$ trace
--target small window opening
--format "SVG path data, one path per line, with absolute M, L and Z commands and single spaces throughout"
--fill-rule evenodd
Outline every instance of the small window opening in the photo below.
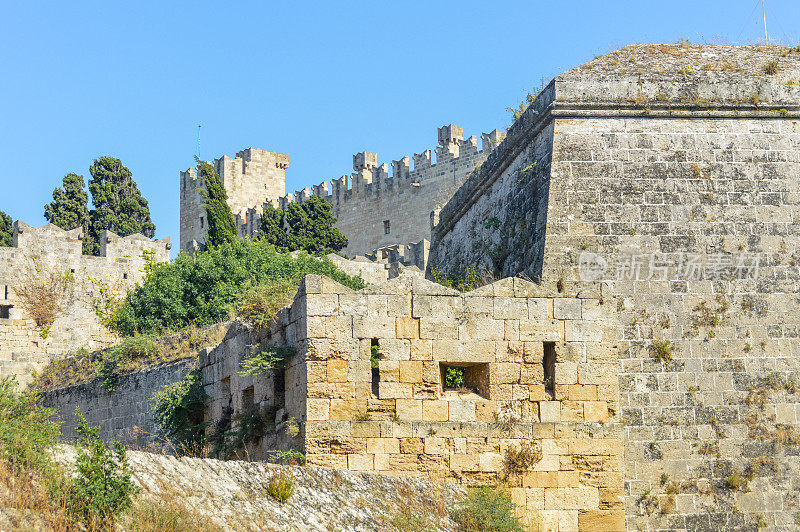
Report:
M 384 234 L 388 235 L 389 233 L 390 235 L 390 222 L 389 220 L 385 220 L 383 221 L 384 229 Z
M 204 219 L 201 215 L 200 220 L 200 224 L 201 228 L 204 228 Z
M 433 230 L 435 226 L 434 219 L 435 221 L 435 212 L 433 211 L 431 211 L 430 216 L 430 229 Z
M 551 400 L 555 398 L 555 342 L 543 342 L 543 364 L 544 384 L 546 393 L 550 396 Z
M 6 299 L 7 301 L 9 294 L 9 290 L 7 285 L 5 285 L 4 288 L 4 299 Z
M 0 319 L 9 319 L 10 317 L 10 309 L 13 307 L 10 305 L 0 305 Z
M 378 397 L 379 395 L 379 389 L 380 375 L 379 364 L 381 356 L 380 353 L 378 339 L 374 337 L 371 341 L 370 350 L 371 376 L 371 388 L 373 396 Z
M 489 365 L 485 363 L 472 364 L 466 363 L 441 363 L 440 368 L 442 388 L 442 392 L 474 393 L 482 396 L 485 398 L 489 398 Z
M 128 275 L 127 273 L 123 273 L 123 279 L 128 279 Z
M 256 411 L 255 399 L 253 386 L 249 386 L 242 391 L 242 403 L 241 407 L 243 413 L 250 413 Z
M 74 274 L 75 273 L 75 269 L 70 269 L 70 273 Z

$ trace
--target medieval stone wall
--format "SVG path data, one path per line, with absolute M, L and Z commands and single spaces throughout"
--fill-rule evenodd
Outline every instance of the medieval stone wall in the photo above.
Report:
M 50 224 L 37 228 L 17 220 L 14 226 L 14 247 L 0 247 L 0 323 L 0 360 L 10 361 L 21 360 L 34 355 L 63 354 L 82 348 L 93 349 L 105 346 L 115 341 L 116 336 L 102 325 L 98 312 L 107 297 L 119 297 L 142 280 L 149 265 L 169 260 L 170 239 L 153 241 L 141 235 L 133 235 L 123 238 L 107 231 L 102 233 L 100 239 L 100 256 L 82 256 L 81 229 L 66 231 Z M 62 300 L 66 302 L 65 307 L 49 327 L 37 327 L 26 310 L 17 290 L 35 285 L 42 285 L 52 275 L 70 278 Z
M 67 442 L 74 442 L 78 437 L 75 410 L 79 409 L 90 426 L 99 426 L 101 438 L 107 442 L 119 441 L 128 446 L 140 449 L 169 449 L 169 444 L 163 437 L 158 435 L 153 415 L 153 395 L 167 385 L 182 380 L 196 365 L 198 359 L 194 358 L 120 375 L 114 391 L 103 389 L 101 377 L 79 385 L 41 391 L 38 395 L 41 406 L 57 409 L 55 420 L 61 423 L 61 440 Z
M 462 271 L 465 264 L 478 264 L 506 275 L 521 271 L 565 292 L 593 291 L 619 309 L 624 332 L 618 340 L 627 345 L 618 364 L 621 413 L 624 427 L 627 528 L 648 530 L 795 529 L 798 518 L 800 455 L 798 337 L 798 179 L 800 172 L 800 92 L 796 86 L 799 54 L 779 47 L 631 46 L 558 77 L 513 129 L 477 178 L 466 184 L 444 210 L 432 243 L 431 264 Z M 541 132 L 552 129 L 551 166 L 531 187 L 523 170 L 538 159 Z M 546 226 L 532 233 L 518 232 L 519 204 L 547 207 Z M 476 241 L 505 243 L 503 262 L 495 263 L 488 247 L 471 245 Z M 781 65 L 776 75 L 763 74 L 772 61 Z M 484 223 L 492 215 L 498 223 Z
M 212 163 L 220 177 L 228 196 L 228 202 L 234 214 L 243 213 L 254 205 L 263 203 L 265 199 L 273 199 L 285 196 L 285 170 L 289 164 L 289 158 L 286 154 L 253 148 L 248 148 L 237 153 L 234 159 L 226 156 L 215 159 Z M 193 251 L 204 244 L 208 228 L 206 212 L 200 190 L 204 189 L 204 183 L 197 178 L 197 172 L 194 167 L 180 173 L 180 249 Z
M 349 245 L 342 252 L 351 256 L 368 254 L 379 248 L 428 239 L 440 209 L 465 180 L 482 162 L 504 136 L 498 130 L 482 134 L 482 149 L 478 150 L 477 137 L 463 139 L 463 128 L 452 124 L 438 129 L 439 145 L 435 151 L 435 162 L 430 149 L 414 155 L 411 169 L 412 158 L 406 157 L 393 161 L 391 176 L 388 163 L 379 164 L 376 153 L 363 152 L 353 155 L 353 173 L 287 195 L 283 193 L 288 156 L 264 150 L 249 149 L 239 153 L 236 159 L 225 157 L 213 161 L 229 195 L 228 202 L 236 218 L 239 236 L 254 238 L 259 233 L 261 214 L 266 203 L 283 208 L 292 202 L 301 202 L 313 195 L 323 197 L 332 204 L 338 227 L 349 240 Z M 203 186 L 194 169 L 189 169 L 180 175 L 181 201 L 181 249 L 192 251 L 204 243 L 207 230 L 206 212 L 199 191 Z
M 247 456 L 259 457 L 269 450 L 303 449 L 309 463 L 341 469 L 436 479 L 470 485 L 506 483 L 526 522 L 552 529 L 614 530 L 623 526 L 622 448 L 617 387 L 617 346 L 608 340 L 619 336 L 615 310 L 594 297 L 569 298 L 519 279 L 506 279 L 464 294 L 408 274 L 356 292 L 321 276 L 306 276 L 291 307 L 282 310 L 259 344 L 295 348 L 284 370 L 243 377 L 241 363 L 254 354 L 251 332 L 243 330 L 201 359 L 212 423 L 222 418 L 234 419 L 257 409 L 275 416 L 275 426 L 260 443 L 247 449 Z M 462 368 L 465 380 L 460 390 L 446 387 L 446 368 Z M 373 350 L 380 360 L 373 369 Z

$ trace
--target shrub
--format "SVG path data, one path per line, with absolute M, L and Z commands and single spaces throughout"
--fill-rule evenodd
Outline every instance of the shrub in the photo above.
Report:
M 153 411 L 158 431 L 174 445 L 176 451 L 182 454 L 196 454 L 202 445 L 206 425 L 203 420 L 206 394 L 203 388 L 200 370 L 195 369 L 187 374 L 182 380 L 165 386 L 153 395 Z
M 652 348 L 653 356 L 658 359 L 664 362 L 672 361 L 672 355 L 674 350 L 674 346 L 670 340 L 666 339 L 662 341 L 653 341 Z
M 455 513 L 454 518 L 464 532 L 522 532 L 523 528 L 519 520 L 515 515 L 515 505 L 509 496 L 503 491 L 487 486 L 481 486 L 474 488 L 469 488 L 467 495 L 459 509 Z
M 23 396 L 15 391 L 16 379 L 7 377 L 0 380 L 0 457 L 17 470 L 24 469 L 44 470 L 53 466 L 48 450 L 59 440 L 59 425 L 49 420 L 56 411 L 38 406 L 33 396 Z
M 771 60 L 765 65 L 764 69 L 764 73 L 768 75 L 773 75 L 777 74 L 780 70 L 780 66 L 777 60 Z
M 521 475 L 530 469 L 541 460 L 542 456 L 541 448 L 536 444 L 534 445 L 522 445 L 518 448 L 513 447 L 509 447 L 504 457 L 503 464 L 503 475 L 504 479 L 512 475 Z
M 298 282 L 305 274 L 322 274 L 353 289 L 363 288 L 364 284 L 360 277 L 351 277 L 338 270 L 329 259 L 300 252 L 294 256 L 277 252 L 274 247 L 263 242 L 243 240 L 224 243 L 212 249 L 190 255 L 181 253 L 172 264 L 164 263 L 155 265 L 143 284 L 128 294 L 117 315 L 117 328 L 122 334 L 130 336 L 137 333 L 148 334 L 182 329 L 193 324 L 201 326 L 219 322 L 229 318 L 235 311 L 243 293 L 258 285 L 294 280 Z
M 160 353 L 161 347 L 153 336 L 138 336 L 123 340 L 120 344 L 99 353 L 98 359 L 94 361 L 95 375 L 102 379 L 102 387 L 110 392 L 115 391 L 118 377 L 121 372 L 121 367 L 132 360 L 152 357 Z
M 88 523 L 92 528 L 105 527 L 114 522 L 118 516 L 126 512 L 132 504 L 132 497 L 139 491 L 131 479 L 131 470 L 128 463 L 125 449 L 119 442 L 115 442 L 113 450 L 107 450 L 100 436 L 98 427 L 90 427 L 81 413 L 76 410 L 78 424 L 77 431 L 80 436 L 77 442 L 77 476 L 73 478 L 70 493 L 72 512 Z
M 465 377 L 464 379 L 464 368 L 458 367 L 446 367 L 445 376 L 445 388 L 458 389 L 464 386 Z
M 294 355 L 296 351 L 293 347 L 283 346 L 264 345 L 259 347 L 254 355 L 242 361 L 241 364 L 242 371 L 238 372 L 242 376 L 247 376 L 263 374 L 273 369 L 286 367 L 286 361 Z
M 69 272 L 52 271 L 38 271 L 37 276 L 29 278 L 20 286 L 15 289 L 20 301 L 20 305 L 38 326 L 48 331 L 50 326 L 64 311 L 68 309 L 74 299 L 73 287 L 74 283 L 74 276 Z
M 299 284 L 299 279 L 295 278 L 279 280 L 269 283 L 253 286 L 237 297 L 236 308 L 238 315 L 257 329 L 265 329 L 275 317 L 278 310 L 291 303 L 292 297 L 295 293 Z
M 282 504 L 286 502 L 292 495 L 294 491 L 294 484 L 293 475 L 285 470 L 283 467 L 276 473 L 274 473 L 270 476 L 268 484 L 268 492 L 273 498 Z
M 266 451 L 266 461 L 274 463 L 283 463 L 293 465 L 305 465 L 306 461 L 306 456 L 301 452 L 293 450 L 285 451 L 275 450 Z

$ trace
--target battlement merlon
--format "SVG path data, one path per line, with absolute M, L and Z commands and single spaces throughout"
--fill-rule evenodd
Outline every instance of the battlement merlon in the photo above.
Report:
M 100 256 L 113 259 L 128 258 L 144 259 L 146 254 L 151 254 L 147 260 L 151 260 L 155 262 L 165 262 L 170 260 L 171 241 L 169 237 L 157 240 L 153 240 L 139 233 L 121 237 L 112 231 L 104 230 L 99 234 L 99 252 Z

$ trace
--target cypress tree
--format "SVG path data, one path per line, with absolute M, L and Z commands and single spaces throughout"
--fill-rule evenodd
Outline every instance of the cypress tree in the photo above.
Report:
M 94 208 L 90 213 L 89 231 L 91 240 L 91 253 L 95 254 L 99 252 L 98 238 L 100 233 L 106 229 L 124 237 L 138 232 L 151 239 L 155 233 L 155 226 L 152 222 L 147 200 L 141 195 L 129 169 L 124 166 L 119 159 L 111 157 L 101 157 L 95 160 L 90 168 L 92 179 L 87 183 L 92 196 Z
M 201 194 L 204 200 L 208 223 L 208 232 L 205 244 L 209 247 L 214 247 L 224 243 L 235 241 L 237 236 L 235 222 L 230 208 L 227 202 L 227 194 L 217 173 L 213 166 L 207 162 L 201 162 L 198 173 L 205 183 L 205 190 L 201 190 Z
M 348 242 L 347 238 L 334 226 L 336 219 L 331 212 L 332 208 L 328 202 L 317 196 L 312 196 L 301 204 L 290 203 L 285 212 L 272 208 L 266 209 L 262 217 L 261 232 L 260 237 L 280 248 L 290 251 L 304 250 L 311 254 L 324 254 L 340 250 L 347 246 Z
M 0 210 L 0 246 L 9 247 L 13 245 L 13 235 L 12 220 L 10 216 L 3 211 Z
M 46 220 L 51 223 L 66 230 L 70 230 L 80 227 L 84 230 L 83 250 L 84 254 L 91 254 L 94 244 L 89 236 L 89 214 L 87 206 L 88 200 L 88 195 L 84 188 L 84 181 L 82 176 L 71 173 L 63 177 L 63 188 L 56 188 L 53 192 L 53 201 L 44 207 Z

